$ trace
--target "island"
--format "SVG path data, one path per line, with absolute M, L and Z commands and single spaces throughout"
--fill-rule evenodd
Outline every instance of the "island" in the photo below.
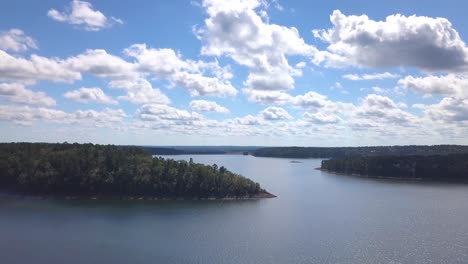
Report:
M 468 154 L 449 154 L 447 155 L 428 155 L 424 156 L 420 155 L 402 156 L 360 156 L 344 158 L 338 158 L 321 161 L 321 170 L 340 173 L 378 178 L 391 178 L 417 180 L 452 182 L 461 182 L 468 183 Z
M 258 183 L 230 171 L 223 166 L 198 164 L 191 161 L 179 161 L 152 156 L 142 147 L 68 143 L 55 144 L 43 143 L 0 143 L 0 191 L 7 193 L 47 197 L 80 198 L 105 199 L 109 198 L 126 199 L 130 198 L 147 199 L 246 199 L 269 198 L 276 197 L 260 187 Z

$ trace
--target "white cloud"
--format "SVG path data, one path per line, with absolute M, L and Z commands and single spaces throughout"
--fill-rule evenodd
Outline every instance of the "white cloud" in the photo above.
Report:
M 87 103 L 92 102 L 104 104 L 109 104 L 116 105 L 118 101 L 116 101 L 109 96 L 104 93 L 101 89 L 96 87 L 88 88 L 83 87 L 76 90 L 74 90 L 70 91 L 64 94 L 64 97 L 71 100 L 82 103 Z
M 119 79 L 133 79 L 138 78 L 139 74 L 136 69 L 136 65 L 128 62 L 117 56 L 109 54 L 104 50 L 88 50 L 81 54 L 64 59 L 42 57 L 34 54 L 28 59 L 17 56 L 13 56 L 1 50 L 0 51 L 0 80 L 13 80 L 17 82 L 21 81 L 34 82 L 41 80 L 72 83 L 82 78 L 82 73 L 90 73 L 100 78 Z
M 328 100 L 326 96 L 312 91 L 310 91 L 303 95 L 300 95 L 296 96 L 292 99 L 292 103 L 303 108 L 322 108 L 331 106 L 334 104 L 332 101 Z
M 0 50 L 0 81 L 11 81 L 32 84 L 41 80 L 72 83 L 82 78 L 82 74 L 88 73 L 97 77 L 114 81 L 115 87 L 128 90 L 127 96 L 120 98 L 136 103 L 169 103 L 169 99 L 157 89 L 153 89 L 145 79 L 147 77 L 167 80 L 188 89 L 192 96 L 202 95 L 223 97 L 236 95 L 237 91 L 228 80 L 233 77 L 229 67 L 220 67 L 217 61 L 211 62 L 183 60 L 171 49 L 147 49 L 145 44 L 136 44 L 124 51 L 128 56 L 136 58 L 138 62 L 129 62 L 117 56 L 108 53 L 104 50 L 99 49 L 93 50 L 87 50 L 81 54 L 64 59 L 42 57 L 34 54 L 28 59 L 12 55 Z M 120 82 L 120 87 L 115 84 Z
M 236 62 L 249 68 L 250 72 L 244 84 L 250 90 L 289 90 L 294 88 L 294 76 L 301 75 L 301 71 L 290 66 L 286 57 L 292 55 L 299 55 L 312 56 L 317 52 L 316 48 L 305 43 L 296 28 L 291 28 L 269 23 L 263 19 L 268 20 L 266 11 L 260 9 L 265 8 L 265 2 L 252 0 L 248 1 L 239 0 L 226 2 L 221 0 L 205 0 L 202 4 L 208 15 L 203 27 L 195 29 L 196 36 L 203 41 L 202 54 L 216 56 L 228 56 Z
M 23 30 L 17 29 L 11 29 L 8 31 L 0 31 L 0 49 L 6 51 L 21 52 L 25 51 L 29 49 L 37 49 L 37 42 L 32 38 L 24 34 Z
M 45 108 L 32 108 L 28 106 L 18 106 L 4 105 L 0 105 L 0 120 L 6 121 L 10 121 L 17 124 L 24 125 L 32 125 L 33 122 L 38 120 L 45 121 L 52 121 L 65 120 L 67 114 L 63 111 Z
M 135 104 L 170 104 L 170 99 L 157 88 L 153 88 L 151 84 L 145 79 L 137 79 L 135 80 L 115 80 L 110 82 L 109 85 L 112 88 L 119 89 L 123 89 L 127 91 L 127 95 L 123 96 L 119 96 L 118 99 L 129 101 Z
M 400 77 L 398 74 L 388 73 L 390 72 L 383 72 L 385 73 L 366 74 L 358 75 L 360 74 L 347 74 L 342 76 L 343 78 L 354 81 L 369 80 L 375 80 L 392 79 Z
M 377 86 L 374 86 L 370 89 L 374 90 L 372 91 L 378 94 L 382 94 L 386 93 L 386 90 L 382 88 Z
M 456 76 L 452 74 L 441 76 L 436 76 L 418 77 L 408 76 L 398 81 L 398 84 L 407 90 L 411 90 L 426 95 L 431 95 L 435 94 L 452 96 L 460 98 L 468 98 L 468 78 L 461 76 Z
M 138 78 L 139 74 L 137 72 L 137 65 L 126 61 L 120 57 L 107 53 L 105 50 L 99 49 L 87 50 L 83 53 L 76 56 L 70 57 L 63 61 L 64 67 L 74 71 L 84 73 L 84 72 L 89 73 L 101 78 L 118 79 L 133 79 Z
M 190 90 L 192 96 L 216 96 L 220 97 L 229 96 L 235 96 L 237 93 L 237 91 L 232 85 L 229 81 L 220 81 L 219 79 L 212 77 L 207 77 L 197 73 L 179 72 L 173 75 L 172 80 L 177 84 Z
M 1 50 L 0 51 L 0 80 L 10 80 L 18 82 L 34 82 L 38 80 L 44 80 L 56 82 L 66 82 L 70 83 L 81 78 L 80 72 L 74 70 L 68 69 L 64 61 L 54 58 L 51 59 L 32 54 L 29 59 L 13 56 Z
M 288 112 L 284 109 L 280 107 L 269 107 L 260 112 L 260 115 L 266 120 L 281 120 L 290 119 L 292 118 Z
M 419 123 L 417 117 L 401 109 L 400 105 L 396 103 L 388 97 L 380 95 L 374 94 L 370 94 L 365 97 L 360 105 L 356 107 L 354 114 L 359 118 L 389 126 L 391 125 L 404 126 L 402 125 L 409 126 L 415 125 Z
M 438 122 L 447 123 L 468 122 L 468 99 L 463 99 L 448 97 L 444 97 L 439 103 L 430 105 L 417 104 L 413 105 L 414 108 L 418 108 L 423 110 L 426 116 L 432 120 Z
M 96 127 L 104 126 L 110 123 L 118 123 L 123 121 L 123 119 L 127 116 L 123 110 L 119 109 L 114 109 L 106 108 L 102 111 L 90 110 L 79 110 L 69 114 L 71 119 L 69 122 L 76 123 L 83 125 L 98 126 Z
M 280 91 L 270 91 L 260 90 L 244 89 L 243 91 L 246 96 L 247 96 L 248 100 L 259 104 L 268 105 L 282 105 L 290 103 L 293 97 L 290 95 L 284 92 Z
M 93 7 L 91 3 L 84 1 L 73 0 L 70 5 L 65 12 L 61 12 L 54 9 L 50 9 L 47 14 L 51 19 L 61 22 L 63 22 L 78 26 L 88 31 L 98 31 L 110 27 L 115 24 L 122 24 L 123 20 L 113 17 L 108 18 L 101 12 L 97 10 L 93 10 Z
M 466 68 L 467 62 L 467 49 L 465 44 L 450 22 L 444 18 L 434 18 L 422 16 L 405 16 L 399 14 L 388 16 L 385 21 L 373 21 L 367 15 L 355 16 L 342 14 L 338 9 L 329 17 L 334 27 L 328 30 L 313 30 L 314 35 L 330 44 L 327 49 L 334 56 L 328 56 L 328 64 L 332 66 L 344 66 L 349 65 L 369 67 L 398 67 L 403 66 L 414 67 L 427 71 L 452 71 Z
M 138 71 L 142 73 L 155 75 L 156 78 L 162 79 L 166 79 L 176 84 L 186 88 L 190 91 L 192 96 L 198 96 L 202 95 L 223 97 L 224 96 L 235 96 L 238 92 L 232 85 L 229 80 L 232 76 L 228 68 L 221 67 L 217 63 L 208 63 L 200 61 L 184 60 L 172 49 L 159 49 L 149 48 L 144 44 L 135 44 L 124 50 L 126 55 L 133 57 L 138 61 Z M 207 71 L 214 76 L 206 76 L 205 73 Z
M 310 91 L 302 95 L 292 96 L 284 92 L 278 91 L 269 91 L 251 90 L 245 89 L 244 92 L 247 96 L 249 100 L 261 104 L 272 105 L 292 105 L 299 108 L 311 110 L 319 111 L 323 114 L 329 115 L 333 114 L 342 113 L 347 113 L 353 109 L 353 105 L 349 103 L 335 102 L 327 98 L 327 96 L 318 93 L 313 91 Z
M 190 121 L 199 120 L 203 119 L 203 116 L 195 112 L 188 112 L 188 111 L 175 108 L 166 105 L 152 104 L 146 104 L 139 109 L 136 114 L 141 120 L 148 121 L 168 120 L 177 121 Z
M 334 114 L 332 114 L 321 112 L 313 113 L 305 112 L 303 115 L 304 119 L 305 119 L 314 123 L 323 124 L 334 124 L 339 122 L 343 120 L 338 116 Z
M 306 62 L 302 61 L 298 63 L 294 66 L 297 68 L 303 68 L 307 66 Z
M 40 107 L 39 108 L 26 106 L 4 105 L 0 105 L 0 120 L 7 121 L 22 125 L 31 125 L 37 121 L 43 121 L 60 123 L 65 124 L 74 124 L 82 126 L 103 127 L 109 126 L 113 124 L 122 122 L 126 115 L 123 110 L 120 109 L 116 110 L 107 108 L 102 111 L 90 110 L 80 110 L 68 113 L 60 110 Z
M 232 118 L 234 119 L 228 119 L 224 121 L 224 125 L 228 127 L 232 130 L 237 128 L 235 127 L 240 125 L 245 126 L 256 126 L 265 125 L 266 123 L 263 117 L 259 116 L 247 115 L 243 117 Z
M 226 108 L 216 103 L 217 102 L 202 100 L 194 100 L 189 103 L 190 108 L 196 111 L 207 112 L 208 112 L 229 113 L 230 111 Z
M 23 84 L 15 83 L 0 83 L 0 99 L 4 99 L 10 102 L 34 105 L 53 106 L 57 103 L 54 99 L 48 96 L 43 92 L 35 92 L 31 90 L 25 88 Z

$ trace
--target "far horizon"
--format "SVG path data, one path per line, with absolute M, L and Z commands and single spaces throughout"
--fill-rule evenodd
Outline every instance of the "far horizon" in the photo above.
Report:
M 468 48 L 465 41 L 468 35 L 468 24 L 464 12 L 468 4 L 453 0 L 423 2 L 391 1 L 384 3 L 360 0 L 347 3 L 332 1 L 318 4 L 308 1 L 246 0 L 224 1 L 218 0 L 176 1 L 139 1 L 135 3 L 75 0 L 68 2 L 19 0 L 5 3 L 0 12 L 0 112 L 1 142 L 70 142 L 125 145 L 236 146 L 308 146 L 327 147 L 356 146 L 468 144 Z
M 419 146 L 428 146 L 432 147 L 437 146 L 459 146 L 468 147 L 468 144 L 412 144 L 390 145 L 357 145 L 353 146 L 349 145 L 333 146 L 324 146 L 312 145 L 308 146 L 292 145 L 168 145 L 146 144 L 119 144 L 107 143 L 85 142 L 71 142 L 65 141 L 61 142 L 51 141 L 38 141 L 34 142 L 30 141 L 1 141 L 0 144 L 5 143 L 7 144 L 12 143 L 33 143 L 56 144 L 66 143 L 69 144 L 84 144 L 107 145 L 126 146 L 147 147 L 170 148 L 177 148 L 181 149 L 188 148 L 245 148 L 253 149 L 268 148 L 336 148 L 349 148 L 372 147 L 396 147 Z

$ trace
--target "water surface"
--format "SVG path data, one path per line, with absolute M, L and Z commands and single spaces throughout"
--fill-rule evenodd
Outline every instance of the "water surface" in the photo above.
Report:
M 173 156 L 173 158 L 187 160 L 191 157 L 197 162 L 222 166 L 261 183 L 262 187 L 275 194 L 277 198 L 252 201 L 55 201 L 0 199 L 0 263 L 6 263 L 255 263 L 468 263 L 468 185 L 438 184 L 367 179 L 326 173 L 313 169 L 320 166 L 320 160 L 312 159 L 294 163 L 287 159 L 265 158 L 237 155 L 196 155 L 192 156 Z

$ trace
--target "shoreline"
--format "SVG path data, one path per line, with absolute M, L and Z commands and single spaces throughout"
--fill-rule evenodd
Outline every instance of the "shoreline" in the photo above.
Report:
M 228 196 L 230 197 L 168 197 L 146 196 L 141 196 L 137 195 L 133 196 L 100 195 L 52 195 L 30 194 L 19 193 L 17 192 L 0 191 L 0 199 L 3 198 L 38 200 L 61 200 L 70 201 L 74 200 L 91 201 L 227 201 L 225 200 L 232 201 L 255 200 L 263 199 L 276 198 L 277 196 L 267 192 L 252 196 L 234 197 Z
M 367 179 L 388 180 L 398 181 L 405 182 L 426 183 L 433 183 L 454 184 L 468 184 L 468 182 L 466 181 L 446 180 L 442 180 L 423 178 L 419 178 L 397 177 L 381 176 L 367 175 L 355 173 L 349 174 L 350 173 L 338 172 L 329 170 L 318 167 L 314 169 L 336 175 L 342 175 L 350 177 L 354 177 Z
M 356 173 L 350 173 L 340 172 L 324 169 L 319 167 L 314 169 L 333 174 L 340 175 L 356 177 L 362 178 L 375 179 L 397 180 L 405 181 L 420 182 L 436 182 L 433 180 L 425 179 L 421 178 L 417 178 L 399 177 L 381 176 L 367 175 Z

